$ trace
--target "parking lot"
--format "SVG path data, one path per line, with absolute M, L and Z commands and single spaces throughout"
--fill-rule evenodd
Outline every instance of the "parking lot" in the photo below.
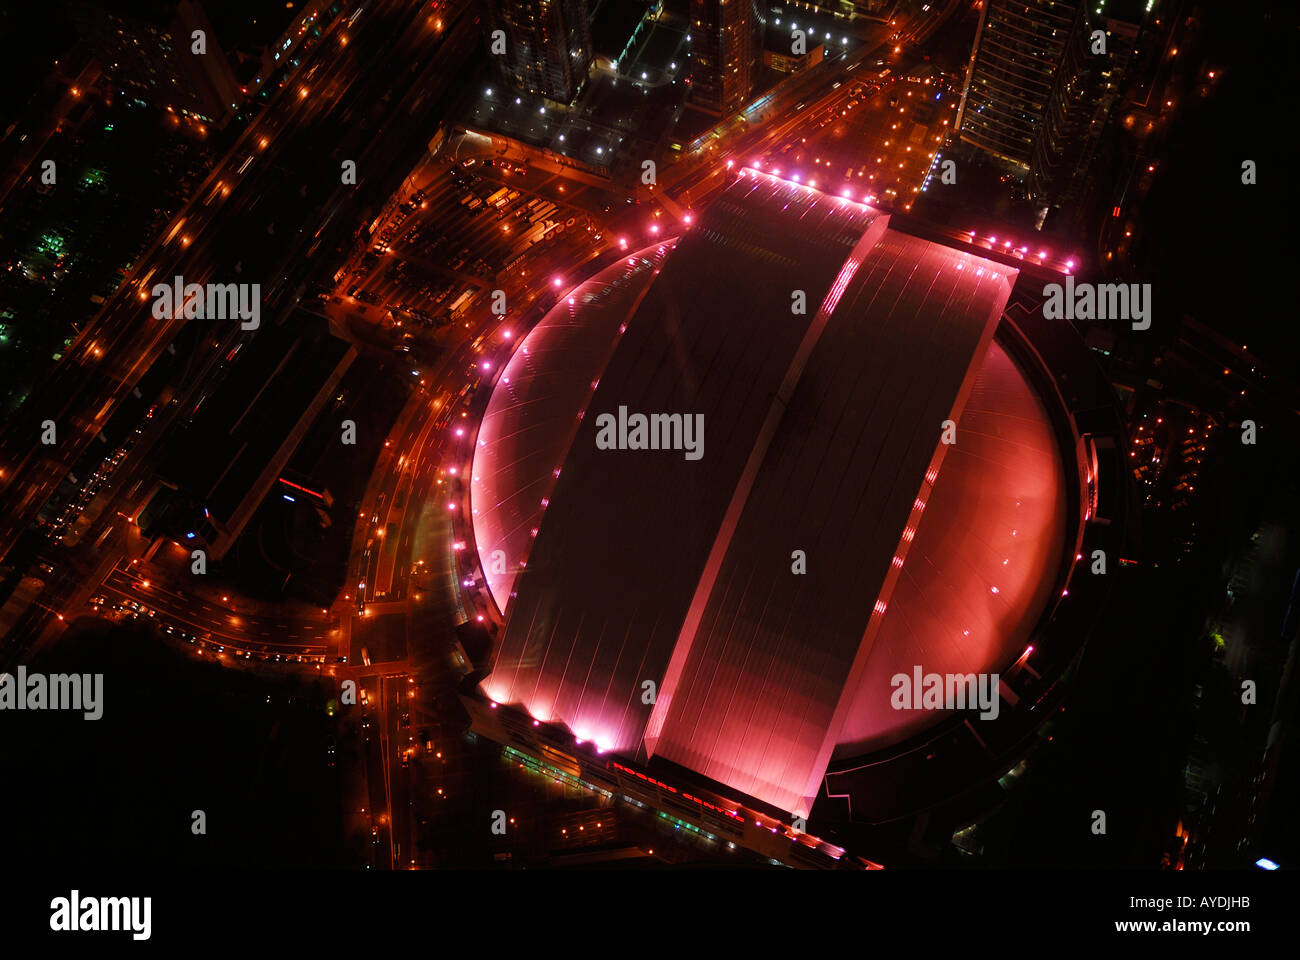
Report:
M 358 269 L 342 279 L 335 293 L 337 297 L 393 311 L 394 321 L 435 327 L 456 321 L 487 292 L 499 286 L 505 276 L 518 272 L 525 258 L 571 260 L 579 247 L 596 248 L 605 240 L 591 213 L 611 209 L 611 201 L 592 188 L 539 171 L 530 171 L 525 163 L 502 158 L 475 158 L 434 164 L 414 177 L 428 185 L 408 196 L 382 225 Z

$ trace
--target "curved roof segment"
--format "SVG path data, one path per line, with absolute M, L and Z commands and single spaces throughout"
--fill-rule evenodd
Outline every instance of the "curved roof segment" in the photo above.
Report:
M 935 722 L 933 713 L 896 710 L 890 708 L 891 678 L 921 665 L 924 673 L 961 674 L 996 671 L 1020 655 L 1053 586 L 1050 574 L 1065 548 L 1066 521 L 1064 467 L 1045 407 L 1007 352 L 995 340 L 982 361 L 953 444 L 946 457 L 874 645 L 835 750 L 836 756 L 858 756 L 899 742 Z
M 579 422 L 580 415 L 617 344 L 621 327 L 647 290 L 664 258 L 677 241 L 668 240 L 627 256 L 575 287 L 523 338 L 501 372 L 478 430 L 470 489 L 474 534 L 487 585 L 499 610 L 505 612 L 518 574 L 525 567 L 542 509 Z
M 911 724 L 937 721 L 890 709 L 888 677 L 897 672 L 996 672 L 1036 619 L 1066 532 L 1059 457 L 1043 405 L 992 337 L 1016 277 L 1015 268 L 889 229 L 887 216 L 871 208 L 749 172 L 730 186 L 668 256 L 644 293 L 569 311 L 535 332 L 546 346 L 515 354 L 492 398 L 474 461 L 475 530 L 485 570 L 494 544 L 532 541 L 525 571 L 488 577 L 499 603 L 512 593 L 484 692 L 496 701 L 519 704 L 540 721 L 565 723 L 577 737 L 633 757 L 660 756 L 796 815 L 807 814 L 836 746 L 852 752 L 905 737 Z M 702 417 L 702 455 L 598 442 L 600 413 Z M 957 422 L 957 444 L 939 443 L 944 420 Z

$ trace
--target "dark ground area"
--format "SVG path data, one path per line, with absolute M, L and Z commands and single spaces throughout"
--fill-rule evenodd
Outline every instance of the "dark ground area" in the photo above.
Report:
M 93 722 L 76 712 L 8 712 L 0 729 L 0 750 L 5 772 L 0 817 L 8 825 L 5 861 L 90 869 L 204 867 L 328 868 L 345 866 L 336 769 L 326 766 L 326 748 L 334 722 L 326 716 L 327 686 L 288 675 L 280 680 L 199 661 L 163 644 L 143 629 L 87 621 L 73 626 L 53 655 L 27 666 L 29 671 L 103 673 L 103 717 Z M 195 836 L 190 829 L 194 810 L 207 813 L 207 835 Z
M 1180 115 L 1162 151 L 1161 172 L 1152 187 L 1144 213 L 1145 258 L 1152 264 L 1152 286 L 1166 299 L 1162 309 L 1175 316 L 1186 313 L 1280 365 L 1300 349 L 1292 305 L 1283 290 L 1293 268 L 1297 191 L 1289 170 L 1289 139 L 1283 130 L 1294 111 L 1290 70 L 1300 53 L 1296 30 L 1297 8 L 1255 0 L 1246 4 L 1205 4 L 1202 36 L 1208 64 L 1226 64 L 1216 93 Z M 1256 161 L 1259 181 L 1253 187 L 1241 184 L 1242 162 Z

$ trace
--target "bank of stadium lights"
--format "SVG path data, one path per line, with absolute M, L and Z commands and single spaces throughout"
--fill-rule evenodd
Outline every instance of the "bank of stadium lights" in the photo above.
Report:
M 972 229 L 964 231 L 965 235 L 969 237 L 969 242 L 978 243 L 996 249 L 999 243 L 998 236 L 990 235 L 982 239 L 978 237 L 976 231 Z M 1023 257 L 1028 254 L 1029 248 L 1026 244 L 1013 248 L 1011 239 L 1002 238 L 1001 245 L 1003 249 L 1017 254 Z M 1039 248 L 1033 258 L 1044 264 L 1049 254 L 1048 250 Z M 1075 265 L 1075 260 L 1071 258 L 1064 262 L 1065 273 L 1071 272 Z

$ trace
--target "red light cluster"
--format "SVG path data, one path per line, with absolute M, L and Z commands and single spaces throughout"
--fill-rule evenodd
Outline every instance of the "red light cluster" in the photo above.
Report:
M 742 818 L 732 812 L 716 806 L 697 797 L 683 793 L 682 796 L 686 799 L 696 802 L 709 809 L 735 819 L 740 822 L 744 822 Z
M 611 766 L 623 771 L 640 779 L 674 793 L 678 792 L 675 788 L 654 778 L 649 777 L 644 774 L 616 763 L 611 762 Z
M 654 778 L 610 760 L 608 766 L 675 793 L 679 793 L 676 789 Z M 685 793 L 680 793 L 683 798 L 697 803 L 709 809 L 743 823 L 744 819 L 731 811 L 723 809 L 692 795 Z
M 317 492 L 283 478 L 279 478 L 279 482 L 320 499 L 324 499 L 323 494 Z

